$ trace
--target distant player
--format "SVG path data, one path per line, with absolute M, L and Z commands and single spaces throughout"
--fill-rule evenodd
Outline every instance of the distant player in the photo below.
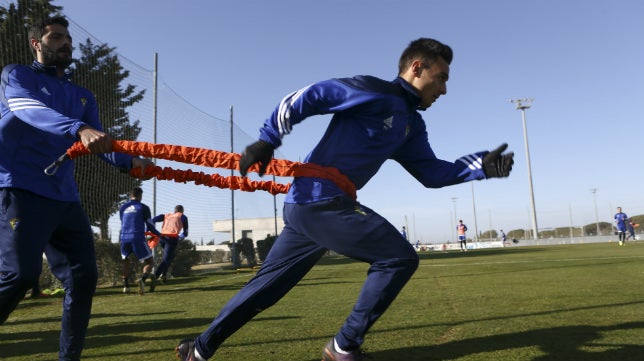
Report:
M 161 233 L 163 235 L 160 240 L 159 243 L 163 249 L 163 257 L 155 272 L 155 277 L 165 283 L 167 279 L 166 274 L 175 256 L 177 246 L 179 242 L 188 236 L 188 219 L 184 214 L 184 209 L 182 205 L 176 205 L 173 213 L 164 214 L 158 215 L 152 219 L 152 223 L 163 222 Z
M 617 212 L 614 217 L 618 234 L 619 242 L 619 246 L 623 246 L 626 240 L 626 235 L 627 223 L 629 220 L 627 215 L 622 212 L 622 207 L 617 207 Z
M 120 233 L 121 253 L 123 261 L 123 271 L 124 293 L 129 292 L 129 279 L 131 272 L 131 264 L 129 258 L 130 254 L 134 254 L 138 260 L 144 264 L 142 277 L 138 280 L 139 292 L 142 296 L 144 293 L 145 282 L 148 277 L 151 281 L 150 290 L 154 291 L 156 279 L 151 273 L 153 266 L 153 254 L 147 243 L 145 232 L 149 231 L 159 236 L 161 235 L 155 228 L 151 220 L 151 212 L 149 207 L 141 202 L 143 192 L 141 188 L 135 187 L 130 192 L 130 200 L 121 206 L 119 211 L 120 219 L 122 224 Z
M 639 227 L 639 224 L 636 224 L 631 220 L 630 219 L 627 225 L 627 226 L 629 234 L 626 238 L 626 240 L 628 240 L 632 238 L 632 240 L 636 240 L 635 232 L 635 228 Z
M 466 225 L 465 224 L 464 225 L 462 220 L 459 220 L 459 224 L 457 225 L 457 229 L 458 239 L 461 250 L 462 251 L 467 251 L 466 232 L 468 230 Z

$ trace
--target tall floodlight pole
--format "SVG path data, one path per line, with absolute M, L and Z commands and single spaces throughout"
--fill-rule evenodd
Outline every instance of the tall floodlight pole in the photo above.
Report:
M 538 240 L 538 229 L 534 196 L 532 177 L 530 158 L 529 152 L 528 137 L 527 126 L 526 121 L 525 110 L 530 108 L 533 98 L 525 98 L 523 99 L 513 99 L 509 101 L 516 104 L 516 109 L 521 110 L 522 116 L 524 138 L 528 176 L 530 192 L 531 210 L 533 233 L 534 240 Z
M 476 236 L 475 237 L 475 241 L 479 241 L 479 236 L 477 222 L 477 215 L 475 203 L 475 198 L 473 182 L 471 183 L 472 199 L 472 203 L 474 218 L 475 232 Z
M 601 235 L 600 234 L 600 231 L 598 215 L 598 211 L 596 197 L 597 188 L 592 188 L 591 191 L 593 195 L 595 209 L 596 223 L 596 228 L 597 236 Z
M 274 236 L 277 237 L 278 233 L 277 216 L 278 210 L 277 205 L 277 201 L 276 199 L 277 195 L 273 195 L 274 217 Z M 273 183 L 276 183 L 276 177 L 273 173 Z
M 154 53 L 154 58 L 153 81 L 153 107 L 152 111 L 153 123 L 153 143 L 156 144 L 157 142 L 157 99 L 158 87 L 157 83 L 158 79 L 158 53 Z M 157 208 L 156 210 L 157 200 L 157 187 L 156 178 L 153 178 L 152 184 L 153 186 L 152 197 L 153 195 L 153 201 L 152 214 L 156 216 Z M 157 159 L 153 157 L 153 162 L 156 167 L 157 164 Z
M 158 53 L 154 52 L 154 57 L 153 82 L 153 107 L 152 111 L 153 123 L 153 144 L 157 144 L 157 126 L 158 94 Z M 152 214 L 154 217 L 157 213 L 157 179 L 153 177 L 152 184 L 152 197 L 153 201 L 152 206 Z M 152 255 L 153 257 L 153 271 L 156 272 L 156 264 L 158 264 L 157 259 L 158 258 L 156 250 L 153 249 Z M 153 163 L 156 167 L 157 163 L 157 159 L 153 157 Z
M 235 232 L 235 196 L 234 189 L 231 189 L 231 245 L 232 255 L 231 255 L 233 266 L 235 268 L 239 267 L 239 261 L 237 257 L 236 247 Z M 234 125 L 233 106 L 230 106 L 230 139 L 231 153 L 235 152 L 234 151 L 234 135 L 233 131 L 234 129 Z M 234 175 L 234 169 L 231 169 L 231 179 Z
M 453 211 L 454 221 L 453 232 L 454 232 L 454 230 L 458 224 L 456 209 L 456 202 L 458 198 L 459 197 L 451 197 L 451 199 L 453 203 Z

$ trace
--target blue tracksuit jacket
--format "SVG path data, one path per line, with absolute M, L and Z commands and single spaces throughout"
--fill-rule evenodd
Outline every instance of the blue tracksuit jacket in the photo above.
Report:
M 144 239 L 144 235 L 147 230 L 159 236 L 160 234 L 152 222 L 150 208 L 146 205 L 137 200 L 133 199 L 120 206 L 119 213 L 121 223 L 120 240 L 124 242 L 136 240 L 137 238 Z
M 63 79 L 57 78 L 55 67 L 46 67 L 35 61 L 31 66 L 17 65 L 9 65 L 3 68 L 0 85 L 0 188 L 12 187 L 27 190 L 51 199 L 63 201 L 80 201 L 78 190 L 74 177 L 72 161 L 64 163 L 53 176 L 44 175 L 44 169 L 67 150 L 74 142 L 78 141 L 77 132 L 81 127 L 88 125 L 98 130 L 103 130 L 99 120 L 97 104 L 93 95 L 89 90 L 69 82 L 69 75 Z M 131 166 L 131 156 L 118 153 L 102 154 L 100 157 L 115 166 L 129 170 Z
M 418 111 L 420 100 L 412 86 L 400 77 L 388 82 L 368 75 L 350 78 L 333 79 L 316 83 L 286 96 L 260 130 L 260 139 L 280 147 L 282 138 L 291 131 L 292 126 L 313 115 L 335 113 L 325 134 L 316 147 L 310 152 L 304 161 L 326 166 L 335 167 L 355 184 L 357 190 L 362 188 L 387 159 L 392 159 L 398 162 L 427 188 L 437 188 L 486 177 L 482 168 L 482 158 L 488 151 L 463 156 L 454 163 L 438 159 L 429 145 L 425 123 Z M 293 181 L 285 202 L 303 204 L 332 198 L 344 194 L 331 180 L 305 177 L 297 177 Z

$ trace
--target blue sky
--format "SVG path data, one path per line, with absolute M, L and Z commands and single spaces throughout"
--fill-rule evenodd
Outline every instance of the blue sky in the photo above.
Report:
M 391 80 L 396 76 L 398 56 L 410 41 L 419 37 L 433 37 L 451 46 L 455 52 L 447 94 L 423 114 L 428 125 L 430 142 L 438 157 L 452 161 L 464 154 L 495 147 L 506 141 L 515 152 L 515 167 L 510 177 L 438 189 L 424 189 L 395 162 L 387 162 L 367 186 L 358 193 L 359 201 L 373 208 L 398 227 L 408 223 L 411 238 L 427 241 L 446 240 L 451 236 L 453 212 L 474 230 L 473 196 L 479 230 L 531 228 L 529 191 L 521 114 L 508 100 L 514 98 L 535 98 L 531 108 L 526 112 L 535 200 L 539 229 L 595 223 L 594 188 L 601 221 L 611 221 L 617 205 L 630 215 L 644 214 L 644 165 L 641 149 L 644 136 L 642 106 L 644 99 L 644 2 L 637 0 L 597 1 L 530 1 L 336 0 L 314 1 L 222 1 L 116 0 L 96 2 L 65 0 L 54 2 L 64 7 L 64 13 L 101 41 L 113 46 L 119 54 L 151 70 L 154 52 L 159 54 L 159 77 L 180 95 L 208 114 L 227 120 L 229 106 L 234 105 L 237 125 L 252 136 L 284 95 L 321 79 L 367 74 Z M 296 126 L 279 150 L 289 160 L 303 159 L 328 123 L 328 117 L 314 117 Z

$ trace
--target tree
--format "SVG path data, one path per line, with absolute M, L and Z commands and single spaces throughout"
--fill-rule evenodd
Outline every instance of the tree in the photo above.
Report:
M 257 264 L 256 261 L 256 255 L 253 240 L 249 238 L 245 237 L 238 241 L 238 244 L 240 244 L 241 252 L 246 260 L 249 267 L 253 267 Z
M 27 65 L 32 63 L 34 59 L 31 49 L 29 45 L 28 32 L 29 26 L 38 20 L 46 16 L 57 14 L 63 8 L 59 6 L 51 5 L 48 0 L 35 1 L 33 0 L 19 0 L 15 3 L 11 3 L 8 8 L 0 7 L 0 67 L 10 64 L 23 64 Z
M 200 257 L 199 254 L 196 250 L 196 246 L 189 239 L 181 239 L 178 243 L 176 250 L 176 254 L 169 271 L 174 277 L 190 276 L 192 268 L 198 262 Z
M 241 267 L 240 255 L 242 250 L 241 245 L 237 242 L 228 242 L 228 246 L 230 250 L 231 255 L 232 267 L 236 269 Z
M 483 232 L 482 231 L 480 238 L 482 240 L 486 240 L 486 239 L 490 240 L 494 240 L 498 238 L 498 234 L 496 230 L 488 230 Z
M 262 262 L 265 260 L 276 239 L 277 239 L 277 236 L 272 236 L 268 233 L 266 237 L 264 240 L 258 240 L 257 243 L 257 250 L 259 258 Z
M 122 67 L 117 56 L 113 54 L 114 49 L 104 45 L 94 45 L 88 38 L 84 44 L 80 44 L 81 58 L 74 61 L 74 82 L 87 88 L 94 93 L 99 105 L 99 117 L 105 130 L 115 140 L 136 139 L 140 133 L 139 120 L 131 122 L 128 115 L 127 108 L 142 100 L 146 90 L 136 91 L 132 84 L 121 88 L 121 83 L 129 76 L 129 72 Z M 83 206 L 92 224 L 100 229 L 100 239 L 108 239 L 108 220 L 118 210 L 119 204 L 127 198 L 128 191 L 141 184 L 141 180 L 122 174 L 116 169 L 97 157 L 90 156 L 76 158 L 75 173 Z

